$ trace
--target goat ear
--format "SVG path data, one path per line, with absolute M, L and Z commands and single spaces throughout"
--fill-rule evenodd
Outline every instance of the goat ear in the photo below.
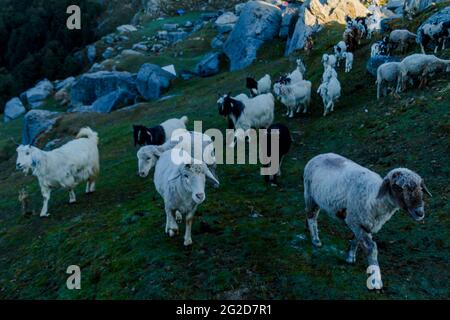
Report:
M 421 185 L 423 192 L 425 192 L 428 196 L 432 197 L 432 195 L 430 191 L 428 189 L 423 181 L 422 181 Z
M 378 192 L 377 197 L 377 198 L 381 198 L 385 196 L 389 191 L 391 187 L 389 178 L 385 178 L 382 183 Z

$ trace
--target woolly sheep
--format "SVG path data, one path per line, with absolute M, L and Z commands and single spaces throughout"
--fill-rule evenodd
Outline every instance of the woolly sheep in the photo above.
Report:
M 372 238 L 393 215 L 400 208 L 408 212 L 414 220 L 420 221 L 425 217 L 423 197 L 424 192 L 431 196 L 421 177 L 409 169 L 399 168 L 390 171 L 384 179 L 374 172 L 356 163 L 337 154 L 330 153 L 319 155 L 310 160 L 305 167 L 304 174 L 304 194 L 308 226 L 311 234 L 313 246 L 321 247 L 322 243 L 319 238 L 317 220 L 320 209 L 326 211 L 329 215 L 343 219 L 356 237 L 350 243 L 350 248 L 346 261 L 355 264 L 357 247 L 361 245 L 368 259 L 369 270 L 371 274 L 368 280 L 368 289 L 381 289 L 383 285 L 377 255 L 377 245 Z
M 77 199 L 73 189 L 81 182 L 87 181 L 86 189 L 86 193 L 91 193 L 95 191 L 95 184 L 99 171 L 98 137 L 97 133 L 87 127 L 80 130 L 75 139 L 56 149 L 47 152 L 30 145 L 22 145 L 17 148 L 18 157 L 16 163 L 16 170 L 22 170 L 26 175 L 31 170 L 33 175 L 37 177 L 44 200 L 40 216 L 45 217 L 49 216 L 48 209 L 48 204 L 52 189 L 59 188 L 69 189 L 69 203 L 75 203 Z
M 397 92 L 401 92 L 402 90 L 406 88 L 406 84 L 422 76 L 425 68 L 432 63 L 441 64 L 446 67 L 446 71 L 450 73 L 450 60 L 445 60 L 438 58 L 434 55 L 418 54 L 413 54 L 403 59 L 400 63 L 400 72 L 397 83 Z
M 416 38 L 416 34 L 413 33 L 405 29 L 396 29 L 398 30 L 393 30 L 390 34 L 389 39 L 390 43 L 394 46 L 393 49 L 397 47 L 399 47 L 402 53 L 407 49 L 409 45 L 415 43 Z
M 381 93 L 382 87 L 383 89 L 383 84 L 384 82 L 393 84 L 392 83 L 396 84 L 400 71 L 400 63 L 398 62 L 388 62 L 379 66 L 377 70 L 377 78 L 376 82 L 377 88 L 377 99 L 380 99 Z M 387 87 L 384 87 L 383 95 L 386 96 L 387 94 Z
M 195 163 L 188 153 L 183 150 L 177 149 L 172 149 L 161 154 L 155 168 L 154 183 L 157 191 L 163 199 L 166 216 L 166 223 L 165 232 L 171 237 L 178 233 L 178 226 L 174 216 L 179 214 L 185 214 L 186 223 L 186 227 L 184 239 L 184 245 L 188 246 L 192 244 L 191 230 L 194 216 L 198 206 L 205 201 L 206 197 L 205 192 L 205 186 L 206 178 L 211 179 L 215 184 L 219 185 L 219 181 L 213 175 L 205 163 Z

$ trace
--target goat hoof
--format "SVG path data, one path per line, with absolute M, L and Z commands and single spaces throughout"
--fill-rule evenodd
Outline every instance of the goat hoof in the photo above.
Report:
M 187 246 L 185 247 L 190 246 L 191 246 L 193 242 L 192 239 L 189 239 L 184 241 L 184 246 Z
M 171 237 L 171 238 L 175 236 L 178 232 L 177 230 L 170 229 L 169 232 L 169 237 Z
M 354 257 L 347 257 L 346 260 L 347 263 L 350 264 L 355 264 L 356 262 L 356 258 Z
M 44 214 L 40 214 L 41 219 L 42 218 L 48 217 L 51 215 L 48 213 Z
M 69 201 L 69 205 L 71 205 L 76 204 L 76 200 L 72 201 Z

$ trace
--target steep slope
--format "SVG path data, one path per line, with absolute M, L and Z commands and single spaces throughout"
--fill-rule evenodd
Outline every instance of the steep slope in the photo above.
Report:
M 170 117 L 188 116 L 192 120 L 203 120 L 203 128 L 226 128 L 225 122 L 217 113 L 217 92 L 243 93 L 246 75 L 261 76 L 268 72 L 275 77 L 294 68 L 294 59 L 283 58 L 284 42 L 274 41 L 263 48 L 256 63 L 240 72 L 225 72 L 207 79 L 176 80 L 168 100 L 142 104 L 139 108 L 105 115 L 67 114 L 43 141 L 73 136 L 81 126 L 89 125 L 100 133 L 101 173 L 97 194 L 86 197 L 78 187 L 78 204 L 67 205 L 67 194 L 62 191 L 54 192 L 50 205 L 51 218 L 21 217 L 16 195 L 22 186 L 28 186 L 36 209 L 40 207 L 41 201 L 36 180 L 14 171 L 14 145 L 8 138 L 20 136 L 20 120 L 0 125 L 0 298 L 173 299 L 181 298 L 198 299 L 215 298 L 328 299 L 443 299 L 449 296 L 448 262 L 450 174 L 449 156 L 450 138 L 449 103 L 450 85 L 448 79 L 433 81 L 427 90 L 410 90 L 397 101 L 392 95 L 376 102 L 374 79 L 367 75 L 365 69 L 370 43 L 365 40 L 355 55 L 354 70 L 349 74 L 339 73 L 344 92 L 335 112 L 327 118 L 322 117 L 322 105 L 318 96 L 314 95 L 311 114 L 288 120 L 282 117 L 282 106 L 277 104 L 276 121 L 286 123 L 293 133 L 294 142 L 292 151 L 284 163 L 281 189 L 264 185 L 257 165 L 225 165 L 218 167 L 221 189 L 207 188 L 207 202 L 200 207 L 193 229 L 194 246 L 185 250 L 180 238 L 170 239 L 164 235 L 163 203 L 153 187 L 152 180 L 135 177 L 137 164 L 131 129 L 134 123 L 156 124 Z M 324 248 L 313 250 L 305 224 L 302 178 L 304 165 L 312 157 L 323 152 L 338 152 L 382 174 L 395 167 L 405 166 L 417 171 L 425 178 L 434 196 L 427 200 L 425 223 L 416 224 L 403 212 L 399 212 L 376 237 L 379 248 L 379 258 L 386 288 L 382 294 L 369 293 L 365 286 L 365 259 L 361 254 L 355 267 L 346 265 L 344 255 L 350 234 L 343 225 L 321 214 L 319 225 Z M 315 48 L 312 54 L 304 57 L 313 88 L 317 90 L 322 72 L 321 55 L 341 39 L 343 25 L 329 25 L 315 36 Z M 193 60 L 174 61 L 184 68 L 195 64 L 195 58 L 206 52 L 213 33 L 205 29 L 156 58 L 171 62 L 175 52 L 182 51 Z M 82 268 L 82 291 L 66 290 L 66 267 L 74 263 Z M 135 70 L 143 61 L 127 61 L 121 68 Z M 409 22 L 399 20 L 398 24 L 409 27 Z M 422 20 L 430 14 L 431 9 L 418 18 Z M 450 57 L 449 49 L 441 56 Z M 254 219 L 253 212 L 262 215 Z

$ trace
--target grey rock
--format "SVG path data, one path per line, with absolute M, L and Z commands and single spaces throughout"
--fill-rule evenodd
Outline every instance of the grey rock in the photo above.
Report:
M 202 77 L 206 77 L 214 75 L 220 72 L 220 53 L 214 52 L 205 55 L 195 68 L 195 73 L 200 76 Z
M 169 72 L 166 71 L 157 65 L 147 63 L 142 65 L 137 75 L 136 83 L 138 92 L 147 100 L 153 100 L 157 99 L 161 97 L 162 93 L 170 87 L 170 81 L 176 77 Z
M 95 44 L 94 44 L 87 46 L 87 57 L 89 61 L 90 64 L 94 63 L 94 62 L 96 58 L 96 48 Z
M 243 8 L 237 23 L 224 45 L 224 51 L 230 61 L 230 71 L 242 69 L 250 65 L 256 58 L 258 49 L 267 41 L 269 41 L 279 34 L 282 17 L 281 16 L 281 10 L 277 7 L 261 1 L 249 1 Z
M 55 91 L 58 91 L 62 89 L 66 89 L 72 86 L 76 79 L 75 77 L 69 77 L 65 79 L 60 81 L 54 81 Z
M 137 30 L 137 28 L 135 26 L 131 25 L 124 25 L 117 27 L 116 30 L 121 33 L 125 33 L 136 32 Z
M 178 29 L 179 25 L 177 24 L 164 24 L 162 28 L 163 30 L 170 31 L 174 31 Z
M 148 49 L 147 45 L 143 43 L 136 43 L 138 44 L 134 44 L 132 48 L 134 50 L 147 51 Z
M 214 19 L 218 17 L 219 16 L 218 12 L 205 12 L 207 13 L 202 13 L 201 15 L 201 19 L 204 21 L 209 21 Z
M 215 28 L 217 29 L 219 33 L 224 33 L 231 32 L 233 29 L 238 20 L 238 18 L 234 13 L 230 12 L 227 12 L 218 17 L 214 23 Z
M 26 101 L 30 106 L 33 109 L 43 105 L 45 99 L 46 99 L 50 96 L 54 89 L 53 85 L 49 80 L 45 79 L 36 84 L 36 86 L 30 89 L 25 92 Z
M 397 62 L 401 61 L 401 58 L 392 56 L 388 56 L 378 55 L 373 57 L 369 58 L 368 63 L 367 61 L 366 69 L 372 76 L 376 77 L 378 67 L 384 63 L 389 62 Z
M 112 92 L 102 97 L 101 97 L 92 104 L 91 108 L 93 112 L 102 113 L 109 113 L 113 111 L 133 104 L 136 97 L 136 95 L 127 91 L 120 89 Z
M 39 136 L 44 133 L 49 131 L 58 119 L 60 115 L 58 112 L 53 112 L 45 110 L 32 110 L 27 113 L 24 118 L 24 123 L 22 133 L 22 145 L 33 145 L 36 141 Z
M 387 3 L 386 8 L 393 11 L 394 11 L 398 8 L 404 6 L 405 0 L 391 0 Z
M 168 32 L 165 30 L 161 30 L 163 31 L 158 31 L 157 34 L 157 39 L 162 40 L 168 40 Z
M 77 107 L 83 105 L 90 105 L 96 101 L 97 99 L 118 89 L 122 89 L 131 93 L 135 93 L 137 92 L 135 76 L 127 72 L 119 72 L 99 71 L 99 72 L 84 74 L 72 85 L 71 96 L 72 106 Z
M 184 25 L 185 28 L 192 28 L 194 25 L 192 21 L 187 21 Z
M 213 40 L 211 42 L 211 47 L 214 49 L 223 49 L 225 38 L 223 35 L 220 34 L 213 38 Z
M 5 123 L 15 119 L 19 117 L 26 112 L 26 110 L 21 101 L 19 98 L 15 97 L 8 101 L 5 106 L 4 115 L 4 121 Z
M 101 56 L 105 59 L 109 59 L 113 56 L 114 52 L 114 49 L 112 47 L 108 47 Z
M 175 42 L 180 41 L 184 39 L 189 35 L 187 32 L 183 31 L 174 31 L 172 32 L 168 32 L 168 38 L 167 36 L 168 41 L 173 42 Z
M 288 39 L 286 45 L 285 52 L 285 56 L 289 55 L 297 50 L 303 49 L 306 43 L 307 37 L 313 33 L 313 32 L 318 31 L 317 28 L 320 28 L 320 25 L 315 25 L 312 27 L 305 23 L 305 19 L 304 8 L 303 8 L 298 12 L 298 16 L 291 20 L 291 24 L 289 28 L 288 35 Z M 295 28 L 293 25 L 295 22 Z
M 444 0 L 405 0 L 404 2 L 404 9 L 406 12 L 416 14 L 426 9 L 431 5 L 434 3 L 438 3 L 446 1 Z

